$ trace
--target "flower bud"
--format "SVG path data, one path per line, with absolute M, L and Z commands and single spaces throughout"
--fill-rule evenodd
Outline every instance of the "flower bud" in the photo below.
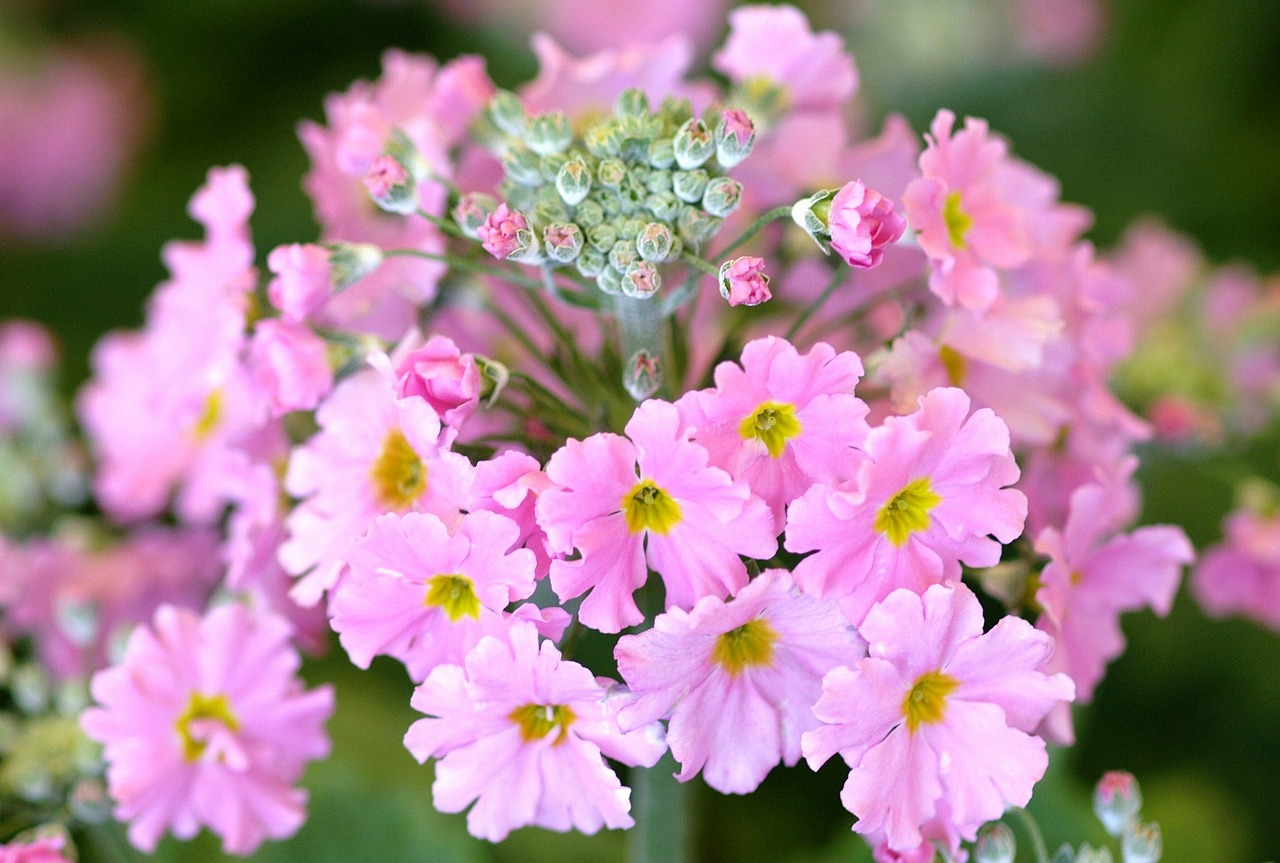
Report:
M 606 264 L 597 277 L 597 284 L 604 293 L 612 295 L 622 295 L 622 273 L 616 268 L 611 265 Z
M 894 211 L 893 203 L 875 190 L 866 187 L 860 180 L 844 185 L 831 200 L 827 220 L 831 246 L 850 266 L 866 269 L 878 265 L 883 258 L 884 247 L 901 238 L 906 226 L 906 220 Z
M 691 171 L 677 171 L 672 173 L 673 192 L 680 200 L 691 204 L 700 202 L 702 198 L 709 181 L 709 176 L 705 170 L 696 169 Z
M 623 378 L 624 386 L 630 395 L 637 401 L 641 401 L 653 395 L 660 388 L 662 379 L 659 359 L 645 350 L 638 350 L 628 359 Z
M 648 193 L 658 194 L 671 191 L 673 187 L 672 174 L 669 170 L 656 169 L 651 171 L 644 181 L 644 187 Z
M 1147 823 L 1135 823 L 1126 827 L 1121 840 L 1123 863 L 1158 863 L 1162 855 L 1162 837 L 1159 825 L 1153 822 Z
M 650 142 L 648 156 L 649 163 L 652 167 L 660 169 L 671 169 L 675 164 L 675 155 L 672 141 L 668 138 L 656 138 Z
M 667 259 L 673 244 L 674 237 L 669 226 L 665 224 L 652 222 L 644 225 L 635 238 L 637 252 L 644 261 L 661 262 Z
M 1083 844 L 1076 853 L 1073 863 L 1113 863 L 1113 858 L 1110 849 L 1103 847 L 1099 848 L 1095 848 L 1087 844 Z
M 624 137 L 616 120 L 605 119 L 589 127 L 583 137 L 583 143 L 591 154 L 599 159 L 603 159 L 617 156 L 621 151 Z
M 615 222 L 619 239 L 630 241 L 635 241 L 647 223 L 644 219 L 633 217 L 627 217 L 619 220 Z
M 543 182 L 546 183 L 554 184 L 560 170 L 569 160 L 569 156 L 565 153 L 553 153 L 540 156 L 539 160 L 540 172 Z
M 673 149 L 676 163 L 680 169 L 687 171 L 699 167 L 709 160 L 716 151 L 716 142 L 715 137 L 702 120 L 697 118 L 691 118 L 680 126 L 673 140 Z
M 1003 821 L 994 821 L 986 824 L 978 832 L 974 852 L 975 863 L 1013 863 L 1016 853 L 1016 841 L 1012 831 Z
M 604 223 L 591 228 L 586 235 L 591 246 L 603 253 L 607 254 L 618 240 L 616 228 L 612 223 Z
M 588 246 L 582 251 L 574 262 L 578 272 L 589 278 L 597 278 L 608 265 L 606 254 L 598 249 Z
M 329 260 L 332 283 L 335 291 L 341 292 L 374 271 L 381 265 L 383 258 L 382 250 L 376 245 L 365 243 L 335 243 L 329 245 L 330 252 Z
M 506 365 L 490 358 L 479 355 L 474 355 L 474 361 L 480 373 L 479 401 L 486 409 L 492 407 L 506 387 L 509 381 L 510 373 Z
M 596 177 L 602 187 L 613 190 L 619 189 L 627 176 L 627 169 L 625 164 L 617 159 L 603 159 L 597 166 Z
M 582 250 L 585 242 L 583 233 L 579 226 L 571 222 L 557 222 L 547 225 L 543 233 L 543 246 L 547 258 L 558 263 L 569 263 L 576 259 Z
M 619 239 L 610 250 L 608 254 L 610 265 L 624 274 L 631 265 L 639 262 L 640 258 L 636 251 L 634 242 Z
M 769 278 L 764 272 L 764 259 L 753 256 L 744 256 L 723 262 L 719 271 L 719 282 L 721 295 L 732 306 L 744 305 L 753 306 L 769 300 L 771 296 L 768 286 Z
M 481 388 L 481 374 L 474 355 L 462 353 L 451 339 L 445 336 L 432 336 L 423 346 L 411 352 L 400 361 L 395 370 L 397 378 L 395 389 L 397 398 L 421 398 L 427 402 L 444 423 L 456 428 L 468 419 L 479 404 Z
M 694 248 L 700 247 L 704 243 L 711 239 L 720 230 L 722 219 L 711 217 L 696 207 L 686 206 L 681 211 L 677 220 L 677 229 L 681 237 Z
M 555 193 L 551 191 L 549 195 L 539 196 L 531 210 L 530 215 L 534 223 L 543 225 L 553 222 L 569 221 L 571 217 L 569 209 Z
M 621 282 L 622 292 L 629 297 L 638 298 L 645 298 L 653 295 L 661 288 L 662 282 L 661 275 L 652 263 L 645 261 L 638 261 L 631 264 L 623 274 Z
M 681 202 L 671 191 L 648 195 L 645 199 L 644 206 L 653 216 L 661 221 L 670 223 L 676 219 L 682 207 Z
M 504 201 L 489 216 L 477 232 L 484 248 L 497 259 L 501 260 L 528 253 L 532 247 L 536 251 L 536 240 L 525 216 L 517 210 L 511 210 Z
M 792 207 L 791 216 L 794 222 L 808 234 L 825 254 L 829 254 L 829 243 L 830 239 L 829 220 L 833 192 L 829 190 L 821 190 L 806 198 L 796 202 Z
M 1141 810 L 1142 800 L 1138 782 L 1132 774 L 1124 771 L 1112 771 L 1103 775 L 1095 789 L 1093 800 L 1094 811 L 1107 833 L 1113 836 L 1119 836 L 1128 825 L 1135 822 Z
M 478 231 L 488 217 L 498 207 L 498 201 L 490 195 L 477 192 L 463 194 L 451 213 L 455 222 L 466 236 L 472 239 L 478 239 Z
M 569 159 L 559 170 L 555 178 L 556 189 L 562 200 L 569 206 L 576 206 L 585 200 L 591 189 L 592 181 L 590 168 L 582 158 L 576 156 Z
M 715 131 L 716 159 L 726 169 L 730 169 L 743 161 L 752 151 L 755 140 L 755 126 L 746 112 L 741 109 L 730 109 L 724 111 Z
M 527 117 L 523 105 L 515 94 L 505 90 L 497 90 L 491 100 L 489 106 L 489 114 L 495 125 L 506 134 L 518 138 L 525 134 L 527 127 Z
M 1050 863 L 1074 863 L 1075 852 L 1070 844 L 1064 843 L 1052 856 Z
M 724 218 L 733 213 L 741 203 L 742 195 L 742 186 L 734 179 L 722 176 L 710 180 L 704 192 L 702 203 L 704 209 L 710 214 L 719 218 Z
M 573 139 L 573 130 L 566 115 L 560 111 L 554 111 L 537 115 L 528 122 L 528 127 L 524 137 L 525 142 L 533 152 L 543 156 L 564 151 Z
M 628 88 L 620 93 L 616 100 L 615 109 L 616 115 L 622 118 L 630 118 L 635 119 L 648 117 L 651 113 L 648 99 L 646 94 L 638 88 Z
M 597 201 L 587 199 L 578 204 L 575 209 L 574 220 L 581 226 L 588 229 L 599 225 L 604 221 L 605 215 L 603 209 Z
M 363 183 L 371 198 L 378 207 L 385 211 L 402 215 L 416 214 L 419 205 L 415 178 L 399 160 L 388 154 L 382 154 L 374 159 L 363 179 Z
M 502 166 L 507 178 L 519 185 L 529 187 L 535 187 L 540 185 L 545 181 L 542 175 L 540 158 L 532 151 L 523 147 L 512 147 L 505 152 L 501 158 Z

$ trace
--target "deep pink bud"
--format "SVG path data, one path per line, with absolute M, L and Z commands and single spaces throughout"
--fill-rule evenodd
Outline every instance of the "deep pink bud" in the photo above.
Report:
M 769 278 L 764 272 L 764 261 L 761 257 L 745 256 L 723 262 L 719 272 L 720 290 L 723 297 L 733 306 L 744 305 L 753 306 L 769 300 L 771 296 L 768 286 Z
M 497 259 L 503 260 L 528 246 L 532 233 L 524 216 L 518 211 L 509 209 L 506 203 L 502 202 L 485 220 L 476 233 L 484 248 Z
M 426 344 L 407 355 L 397 366 L 396 396 L 400 398 L 415 396 L 425 399 L 446 424 L 457 427 L 473 413 L 479 403 L 481 376 L 473 355 L 462 353 L 450 338 L 443 336 L 433 336 Z
M 878 265 L 883 257 L 883 247 L 896 241 L 902 236 L 906 225 L 905 219 L 894 211 L 893 203 L 878 192 L 868 188 L 859 180 L 845 184 L 836 194 L 831 203 L 829 222 L 832 248 L 851 266 L 859 268 L 870 268 Z

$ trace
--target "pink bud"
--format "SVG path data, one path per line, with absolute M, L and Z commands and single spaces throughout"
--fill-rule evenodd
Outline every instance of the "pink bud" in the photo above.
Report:
M 397 377 L 396 394 L 401 398 L 417 396 L 426 400 L 446 424 L 457 428 L 474 412 L 479 402 L 481 383 L 481 376 L 473 355 L 461 353 L 450 337 L 433 336 L 426 344 L 407 355 L 399 364 L 396 370 Z
M 873 189 L 869 189 L 860 181 L 853 181 L 842 187 L 832 199 L 829 217 L 829 226 L 832 247 L 851 267 L 870 268 L 878 265 L 883 257 L 883 247 L 897 241 L 902 235 L 906 226 L 906 220 L 894 211 L 892 202 Z
M 329 250 L 314 244 L 292 244 L 275 248 L 268 256 L 268 269 L 277 276 L 268 284 L 268 295 L 273 305 L 290 321 L 299 322 L 306 320 L 326 302 L 333 288 Z
M 295 410 L 308 410 L 315 407 L 333 387 L 333 375 L 329 363 L 326 343 L 306 327 L 298 323 L 282 319 L 265 319 L 257 323 L 250 349 L 250 364 L 255 377 L 267 392 L 271 400 L 273 414 L 277 416 Z
M 769 300 L 771 296 L 768 286 L 769 278 L 764 272 L 764 261 L 761 257 L 745 256 L 723 262 L 719 272 L 720 290 L 723 297 L 733 306 L 744 305 L 753 306 Z
M 502 202 L 486 219 L 476 233 L 487 251 L 499 260 L 505 259 L 527 245 L 527 239 L 520 235 L 529 233 L 527 219 L 518 211 L 509 209 L 506 203 Z
M 1112 771 L 1103 775 L 1095 789 L 1094 798 L 1094 811 L 1108 833 L 1113 836 L 1119 836 L 1128 825 L 1135 822 L 1141 809 L 1142 801 L 1137 779 L 1131 774 L 1123 771 Z
M 418 206 L 413 179 L 399 160 L 388 154 L 383 154 L 375 158 L 363 179 L 363 183 L 373 201 L 385 210 L 406 215 L 415 212 Z

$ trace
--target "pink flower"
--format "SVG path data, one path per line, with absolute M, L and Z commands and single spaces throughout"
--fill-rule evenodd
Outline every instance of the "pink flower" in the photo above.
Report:
M 29 842 L 16 843 L 0 846 L 0 863 L 71 863 L 64 854 L 65 840 L 61 837 L 45 837 Z
M 532 236 L 527 220 L 519 211 L 510 210 L 505 202 L 501 202 L 493 213 L 489 214 L 484 223 L 476 232 L 484 248 L 497 259 L 502 260 L 529 246 Z
M 754 306 L 769 300 L 771 296 L 768 286 L 769 276 L 764 273 L 765 262 L 762 258 L 751 256 L 744 256 L 724 262 L 720 267 L 719 276 L 720 294 L 733 306 L 745 305 Z
M 860 359 L 851 352 L 836 353 L 829 345 L 820 342 L 802 356 L 789 342 L 772 336 L 747 342 L 742 351 L 741 366 L 727 361 L 715 367 L 715 388 L 688 393 L 678 404 L 686 425 L 695 429 L 694 440 L 709 451 L 711 464 L 727 471 L 736 480 L 743 481 L 772 508 L 777 531 L 782 529 L 786 505 L 805 493 L 816 481 L 832 485 L 854 477 L 861 456 L 860 449 L 867 433 L 866 405 L 852 393 L 863 371 Z
M 619 639 L 615 652 L 620 672 L 636 699 L 618 714 L 621 728 L 634 728 L 657 719 L 670 718 L 668 742 L 682 769 L 678 778 L 685 782 L 701 771 L 706 782 L 721 793 L 750 793 L 777 763 L 793 765 L 800 759 L 800 734 L 819 725 L 810 708 L 820 695 L 822 675 L 838 665 L 850 664 L 864 654 L 864 646 L 836 605 L 800 595 L 785 570 L 766 570 L 727 602 L 711 596 L 701 598 L 690 613 L 676 607 L 657 617 L 652 630 Z
M 813 711 L 825 725 L 802 736 L 802 750 L 814 770 L 838 751 L 851 769 L 840 799 L 858 818 L 854 831 L 882 836 L 890 850 L 909 851 L 923 842 L 922 827 L 941 815 L 966 839 L 973 840 L 980 825 L 1001 815 L 1009 805 L 1024 806 L 1048 764 L 1044 742 L 1030 734 L 1050 707 L 1073 696 L 1072 682 L 1064 675 L 1048 676 L 1037 670 L 1053 650 L 1052 640 L 1017 617 L 1005 617 L 984 635 L 982 609 L 976 597 L 963 584 L 931 585 L 922 596 L 905 589 L 895 591 L 868 613 L 859 630 L 869 645 L 869 656 L 853 666 L 837 668 L 823 679 L 823 695 Z
M 274 248 L 268 257 L 268 267 L 275 276 L 268 285 L 268 295 L 273 305 L 280 310 L 286 319 L 296 322 L 306 321 L 325 304 L 334 289 L 330 260 L 330 251 L 322 246 L 311 244 L 293 244 Z
M 987 408 L 970 413 L 970 398 L 960 389 L 940 388 L 921 397 L 918 411 L 908 417 L 890 417 L 867 435 L 864 449 L 869 458 L 860 466 L 857 479 L 833 487 L 817 485 L 790 506 L 785 547 L 794 552 L 817 551 L 795 567 L 795 582 L 807 593 L 820 597 L 843 597 L 847 616 L 857 624 L 872 606 L 900 586 L 922 593 L 931 584 L 961 578 L 960 562 L 973 566 L 991 566 L 1000 560 L 1001 545 L 1019 537 L 1026 514 L 1026 499 L 1021 492 L 1008 487 L 1020 476 L 1009 446 L 1007 426 Z
M 419 397 L 427 401 L 446 424 L 456 427 L 462 425 L 479 405 L 480 373 L 472 354 L 463 354 L 450 337 L 437 335 L 430 338 L 425 344 L 400 359 L 396 366 L 396 394 L 398 398 Z
M 552 586 L 562 602 L 590 591 L 578 613 L 583 624 L 609 633 L 644 620 L 631 594 L 645 583 L 649 567 L 665 580 L 667 607 L 691 608 L 702 595 L 731 595 L 747 583 L 748 576 L 739 554 L 765 560 L 777 551 L 770 511 L 743 481 L 735 482 L 725 471 L 708 465 L 708 451 L 689 440 L 693 430 L 682 426 L 675 406 L 652 399 L 639 407 L 626 427 L 628 438 L 606 433 L 594 435 L 583 441 L 570 440 L 550 458 L 546 470 L 549 485 L 538 497 L 536 511 L 553 553 L 566 555 L 577 549 L 581 555 L 575 560 L 554 560 L 550 572 Z
M 1192 592 L 1201 605 L 1213 616 L 1240 614 L 1280 631 L 1280 514 L 1241 509 L 1229 514 L 1224 522 L 1225 541 L 1206 550 L 1195 571 L 1191 581 Z
M 511 602 L 529 597 L 534 588 L 534 555 L 526 549 L 514 548 L 519 532 L 517 525 L 503 516 L 483 511 L 463 516 L 452 532 L 436 516 L 422 513 L 388 514 L 379 517 L 349 555 L 349 573 L 330 594 L 330 622 L 355 665 L 366 669 L 374 655 L 386 654 L 403 661 L 414 681 L 423 681 L 435 665 L 460 662 L 483 635 L 505 633 L 503 613 Z
M 271 401 L 273 415 L 277 416 L 296 410 L 311 410 L 333 387 L 333 372 L 328 361 L 328 347 L 324 340 L 306 327 L 285 319 L 265 319 L 257 323 L 250 347 L 250 363 L 252 371 Z
M 999 292 L 998 270 L 1010 269 L 1026 262 L 1032 253 L 1029 214 L 1015 202 L 1016 183 L 1021 176 L 1008 158 L 1006 145 L 1001 139 L 989 137 L 986 121 L 967 117 L 964 129 L 952 135 L 955 114 L 944 109 L 935 116 L 927 147 L 918 160 L 923 177 L 909 183 L 903 199 L 908 219 L 932 264 L 929 289 L 947 303 L 981 311 L 993 303 Z
M 537 491 L 547 483 L 538 460 L 526 454 L 510 449 L 493 457 L 477 463 L 467 508 L 471 512 L 482 510 L 506 516 L 517 524 L 520 531 L 515 547 L 526 547 L 535 554 L 535 572 L 538 579 L 545 577 L 549 573 L 550 559 L 546 546 L 546 536 L 536 519 L 535 503 Z
M 843 185 L 831 202 L 829 221 L 832 248 L 851 266 L 866 269 L 878 265 L 883 258 L 885 246 L 893 243 L 901 237 L 906 227 L 906 220 L 894 211 L 892 202 L 873 189 L 867 189 L 860 180 Z
M 565 661 L 550 641 L 540 644 L 533 626 L 522 623 L 511 628 L 510 643 L 486 636 L 467 657 L 465 666 L 439 665 L 413 695 L 411 705 L 428 716 L 415 722 L 405 735 L 405 745 L 420 762 L 437 757 L 433 797 L 437 810 L 457 813 L 471 806 L 466 820 L 471 834 L 496 843 L 514 829 L 531 824 L 562 832 L 572 829 L 591 834 L 603 827 L 617 829 L 631 827 L 629 792 L 605 762 L 604 756 L 631 766 L 653 766 L 665 751 L 660 724 L 654 722 L 626 733 L 619 732 L 616 715 L 627 696 L 576 663 Z
M 264 839 L 291 836 L 305 820 L 306 791 L 293 787 L 308 761 L 326 756 L 330 745 L 322 725 L 333 709 L 333 694 L 328 686 L 306 691 L 297 675 L 299 658 L 289 645 L 289 626 L 277 617 L 253 614 L 238 604 L 217 607 L 203 617 L 167 606 L 158 609 L 153 625 L 138 627 L 131 636 L 120 664 L 93 676 L 92 693 L 99 705 L 84 712 L 81 722 L 87 734 L 105 746 L 109 787 L 119 818 L 130 821 L 129 840 L 142 851 L 151 852 L 166 828 L 182 839 L 190 839 L 203 825 L 222 837 L 225 852 L 242 855 L 252 852 Z

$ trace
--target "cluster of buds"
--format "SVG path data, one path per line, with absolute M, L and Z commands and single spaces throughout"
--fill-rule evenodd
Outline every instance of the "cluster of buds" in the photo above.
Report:
M 756 133 L 745 111 L 714 107 L 698 118 L 688 100 L 668 97 L 655 113 L 643 91 L 629 88 L 618 97 L 613 114 L 591 123 L 579 137 L 565 113 L 555 111 L 529 116 L 516 95 L 500 90 L 489 105 L 489 116 L 499 133 L 496 144 L 506 176 L 500 187 L 503 204 L 482 195 L 466 195 L 453 213 L 462 230 L 481 240 L 494 257 L 553 267 L 572 265 L 583 276 L 594 280 L 604 293 L 642 298 L 655 294 L 663 284 L 658 266 L 678 260 L 684 250 L 698 251 L 708 243 L 741 202 L 742 186 L 724 173 L 749 155 Z

